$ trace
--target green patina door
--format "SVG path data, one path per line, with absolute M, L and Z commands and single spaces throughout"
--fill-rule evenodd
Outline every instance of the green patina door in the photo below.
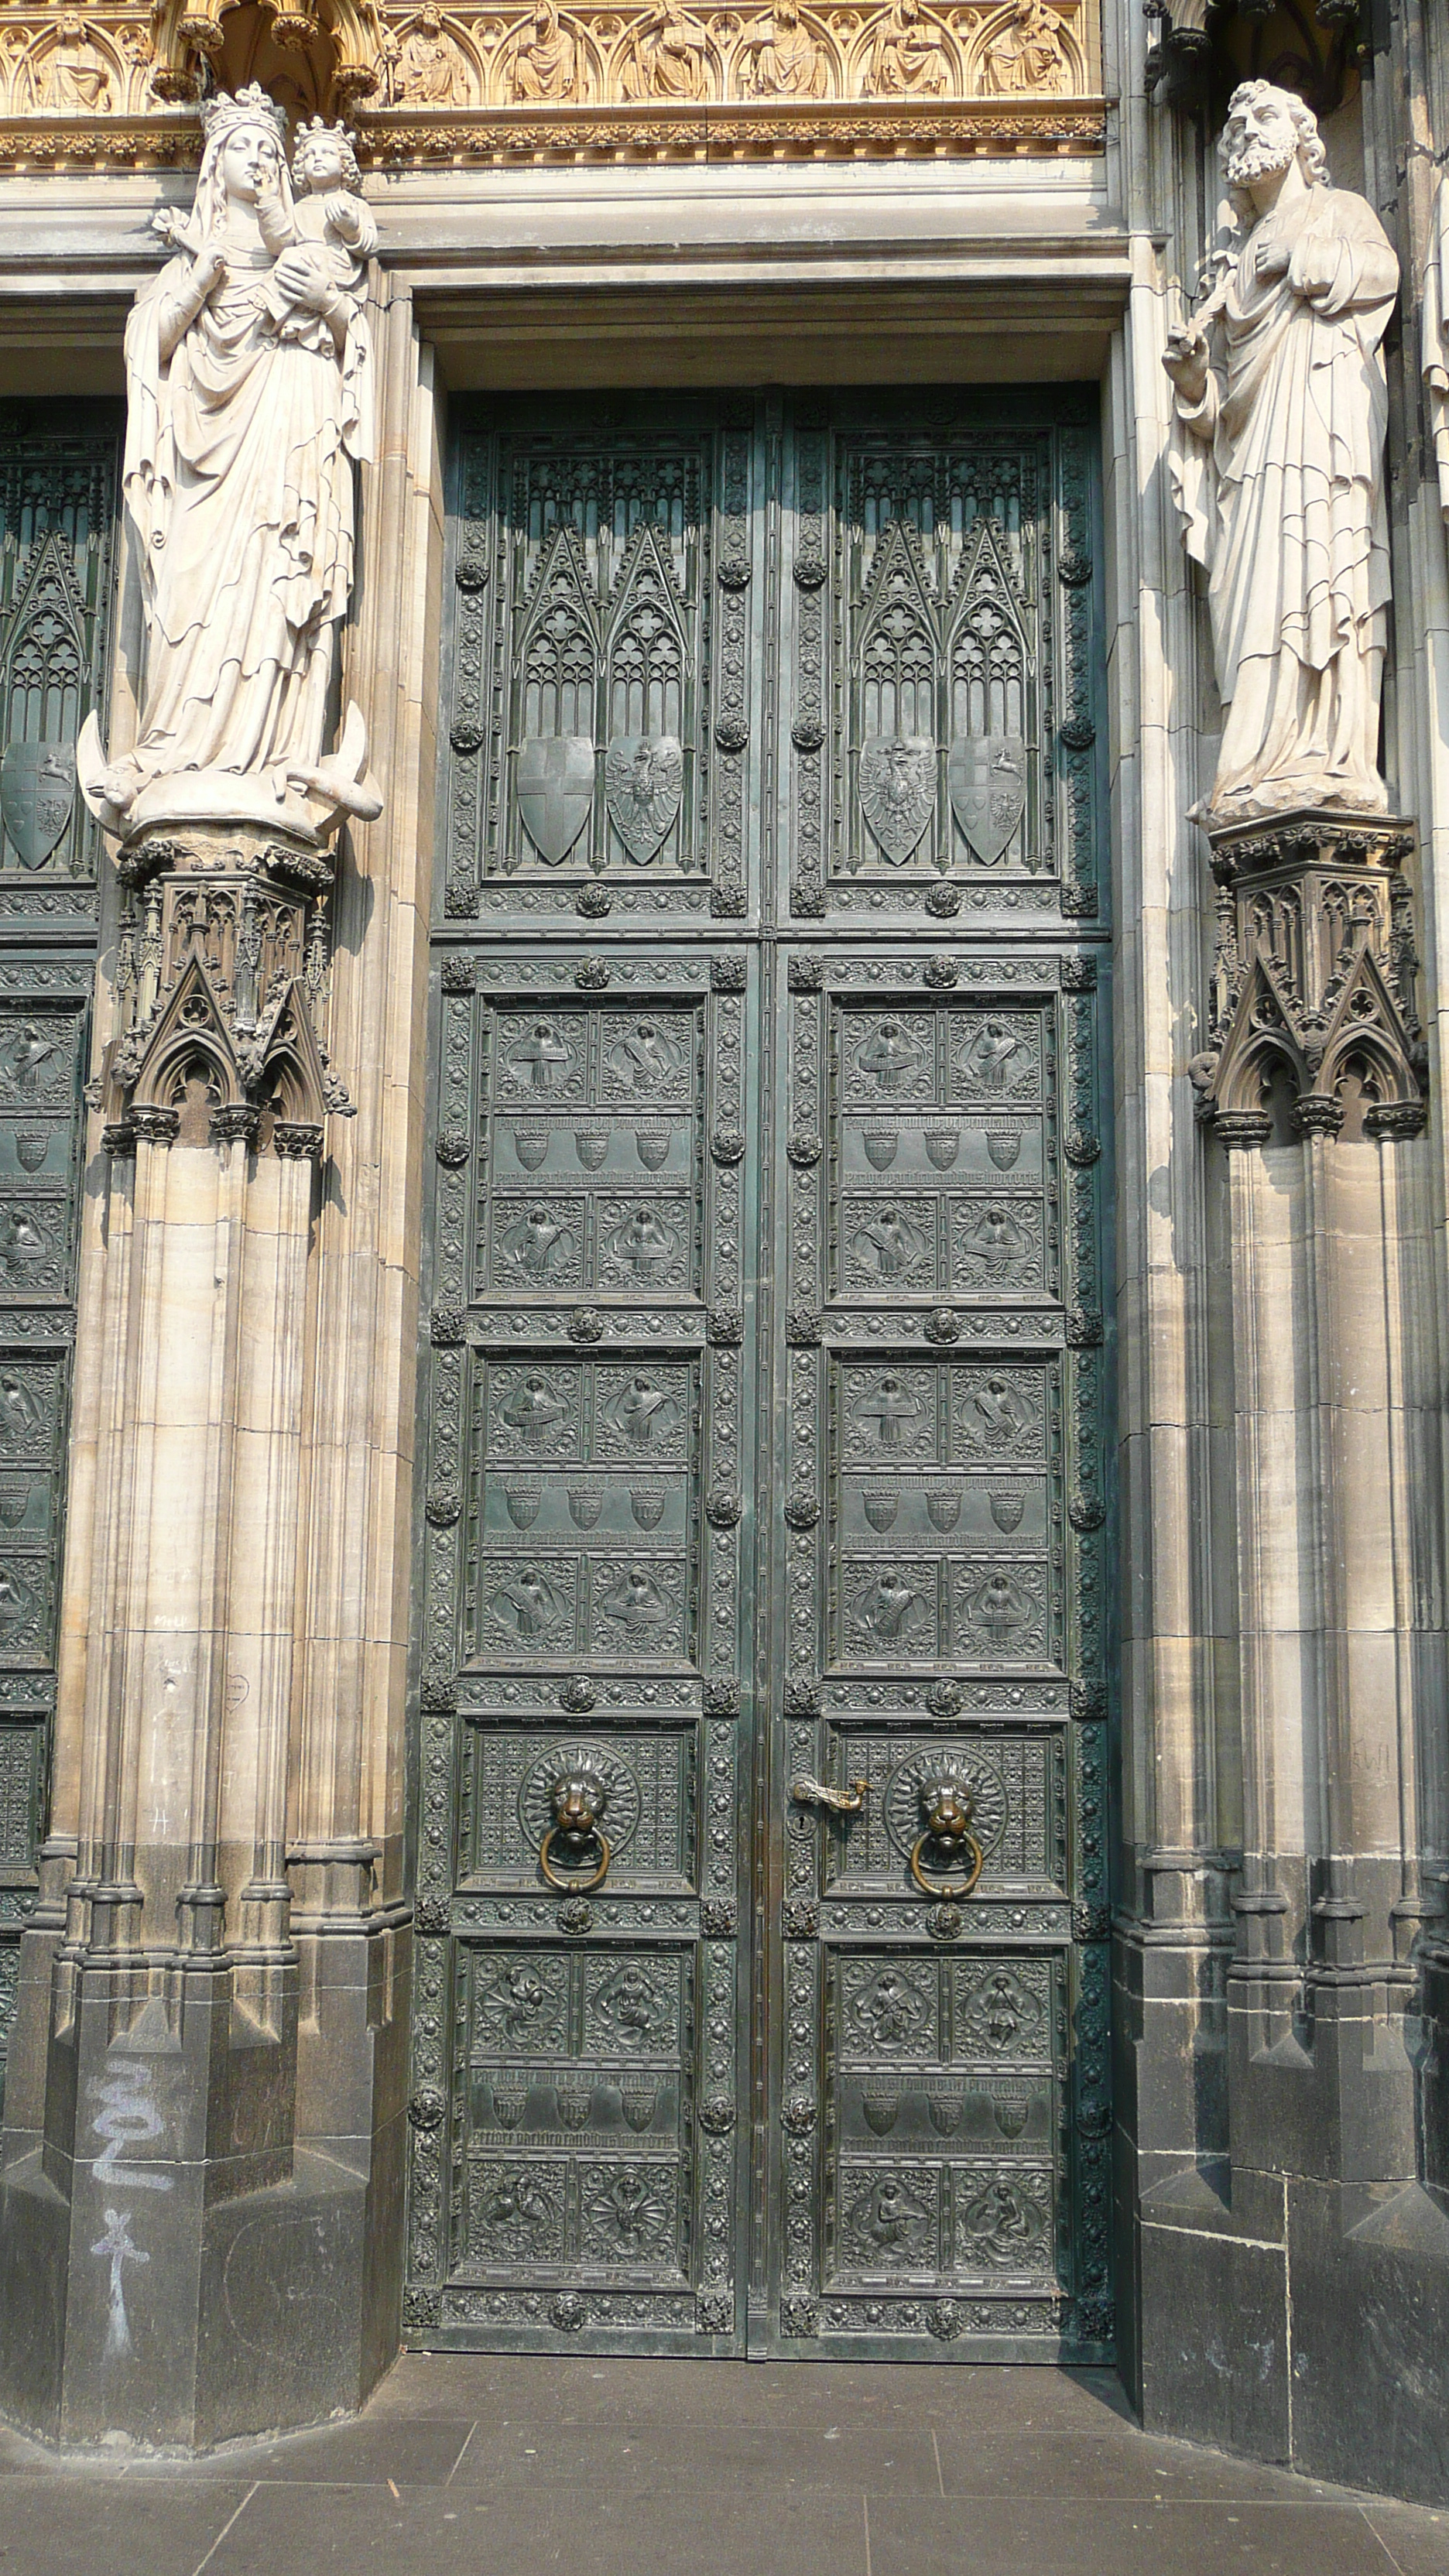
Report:
M 454 441 L 431 1103 L 433 1181 L 418 1543 L 417 1914 L 407 2325 L 418 2342 L 512 2348 L 1091 2359 L 1110 2349 L 1107 2015 L 1108 1395 L 1104 1339 L 1104 913 L 1094 437 L 1078 397 L 912 394 L 504 401 L 462 417 Z
M 94 707 L 103 717 L 113 595 L 120 414 L 112 403 L 8 401 L 0 405 L 0 2096 L 17 1997 L 20 1935 L 35 1906 L 37 1844 L 46 1831 L 51 1733 L 55 1704 L 67 1437 L 73 1372 L 86 1083 L 98 928 L 101 836 L 77 794 L 74 755 L 77 732 Z

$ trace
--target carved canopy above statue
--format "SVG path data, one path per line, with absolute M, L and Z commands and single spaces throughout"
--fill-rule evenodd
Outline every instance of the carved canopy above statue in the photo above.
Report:
M 533 1 L 382 11 L 365 0 L 162 0 L 160 7 L 74 12 L 0 8 L 0 167 L 56 165 L 187 166 L 200 153 L 194 106 L 206 78 L 219 90 L 256 78 L 295 115 L 346 113 L 358 126 L 363 158 L 395 162 L 592 158 L 603 154 L 698 159 L 788 155 L 1094 152 L 1104 136 L 1098 0 L 825 0 L 825 5 L 695 6 L 693 0 Z

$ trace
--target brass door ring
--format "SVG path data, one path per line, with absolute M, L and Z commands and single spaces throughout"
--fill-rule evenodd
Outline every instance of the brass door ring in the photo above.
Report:
M 969 1873 L 963 1885 L 948 1879 L 934 1880 L 927 1875 L 922 1865 L 922 1854 L 928 1843 L 947 1838 L 936 1833 L 928 1826 L 917 1839 L 911 1851 L 909 1864 L 912 1877 L 922 1892 L 933 1899 L 952 1899 L 959 1901 L 971 1895 L 981 1874 L 984 1858 L 982 1847 L 972 1833 L 950 1837 L 953 1847 L 964 1843 L 964 1855 L 969 1864 Z
M 573 1874 L 562 1875 L 550 1864 L 550 1848 L 564 1831 L 557 1822 L 546 1831 L 539 1851 L 539 1866 L 545 1881 L 555 1889 L 574 1894 L 585 1894 L 599 1887 L 607 1875 L 611 1858 L 611 1847 L 606 1835 L 596 1830 L 589 1838 L 596 1842 L 601 1854 L 599 1866 L 591 1876 L 583 1877 Z

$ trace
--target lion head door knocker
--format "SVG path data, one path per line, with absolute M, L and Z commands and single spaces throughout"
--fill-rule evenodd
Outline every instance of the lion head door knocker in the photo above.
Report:
M 575 1894 L 586 1893 L 602 1884 L 610 1866 L 611 1846 L 600 1825 L 608 1805 L 608 1788 L 597 1772 L 579 1764 L 559 1773 L 548 1790 L 552 1821 L 543 1838 L 539 1854 L 539 1867 L 548 1885 Z M 592 1850 L 598 1853 L 598 1861 L 590 1876 L 578 1875 Z M 570 1866 L 563 1872 L 555 1865 L 555 1854 Z
M 983 1868 L 984 1850 L 972 1830 L 977 1801 L 964 1773 L 945 1763 L 921 1781 L 920 1806 L 925 1825 L 912 1846 L 909 1864 L 912 1878 L 923 1893 L 935 1899 L 961 1900 L 972 1895 Z M 923 1859 L 929 1847 L 939 1853 L 943 1875 L 928 1876 Z M 964 1880 L 949 1873 L 965 1871 Z

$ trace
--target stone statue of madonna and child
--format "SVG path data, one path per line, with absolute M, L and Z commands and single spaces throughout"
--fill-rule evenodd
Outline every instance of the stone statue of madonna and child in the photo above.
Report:
M 92 716 L 76 755 L 82 791 L 105 828 L 122 836 L 174 821 L 245 821 L 315 838 L 346 814 L 371 820 L 381 809 L 359 710 L 349 705 L 335 752 L 323 750 L 333 718 L 339 631 L 349 605 L 354 553 L 354 462 L 370 455 L 370 344 L 364 306 L 366 267 L 377 241 L 349 137 L 318 119 L 300 131 L 288 170 L 285 113 L 256 85 L 203 106 L 204 148 L 193 209 L 184 220 L 168 209 L 153 220 L 173 256 L 137 297 L 124 340 L 129 404 L 123 483 L 146 612 L 146 654 L 136 742 L 108 761 Z

